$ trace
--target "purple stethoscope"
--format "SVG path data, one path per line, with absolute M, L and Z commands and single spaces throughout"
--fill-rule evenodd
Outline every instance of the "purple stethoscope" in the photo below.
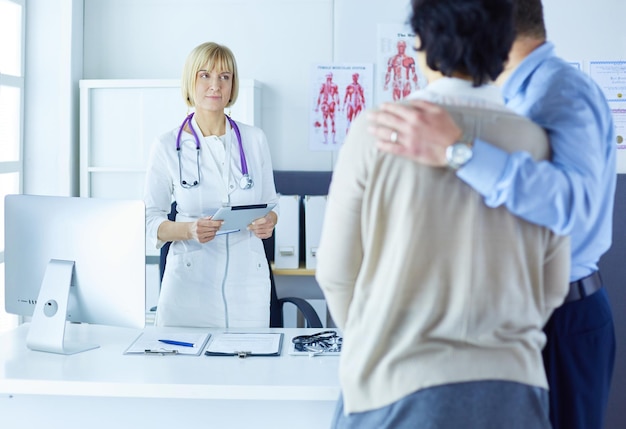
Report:
M 181 186 L 187 189 L 195 187 L 200 184 L 200 167 L 199 162 L 200 144 L 200 140 L 191 122 L 194 113 L 190 113 L 185 119 L 181 125 L 177 137 L 176 144 L 176 148 L 178 156 L 179 166 L 179 177 Z M 190 183 L 182 179 L 181 145 L 181 136 L 184 128 L 188 123 L 196 142 L 197 177 L 197 179 Z M 239 182 L 240 188 L 244 190 L 253 188 L 254 183 L 248 172 L 248 169 L 245 154 L 243 148 L 242 141 L 239 129 L 235 122 L 227 114 L 226 117 L 235 133 L 238 143 L 241 163 L 241 167 L 243 175 Z

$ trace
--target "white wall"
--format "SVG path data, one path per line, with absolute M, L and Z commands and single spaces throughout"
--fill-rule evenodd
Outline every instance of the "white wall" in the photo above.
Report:
M 242 76 L 263 82 L 262 126 L 268 136 L 275 168 L 285 170 L 332 170 L 334 154 L 308 151 L 309 77 L 311 64 L 322 62 L 376 62 L 376 32 L 378 23 L 406 23 L 410 0 L 56 0 L 27 0 L 26 72 L 25 191 L 49 194 L 78 194 L 78 79 L 152 78 L 179 78 L 185 57 L 194 46 L 209 39 L 231 46 L 237 57 Z M 620 22 L 626 14 L 626 3 L 622 0 L 544 0 L 549 39 L 556 43 L 559 54 L 571 61 L 622 59 L 626 56 L 626 31 Z
M 262 126 L 268 137 L 274 168 L 281 170 L 333 170 L 334 152 L 308 151 L 310 95 L 309 75 L 312 64 L 323 62 L 375 62 L 376 26 L 378 22 L 403 22 L 407 17 L 408 0 L 390 0 L 382 8 L 379 1 L 290 0 L 249 0 L 245 1 L 207 0 L 156 1 L 150 0 L 85 0 L 85 79 L 117 78 L 179 78 L 185 57 L 194 46 L 208 40 L 226 44 L 234 51 L 242 76 L 257 79 L 264 85 L 262 100 Z
M 78 195 L 78 112 L 78 80 L 82 78 L 83 60 L 83 2 L 78 0 L 27 0 L 26 5 L 25 68 L 24 157 L 24 192 L 54 195 Z
M 303 170 L 330 170 L 332 166 L 330 153 L 313 152 L 301 157 L 302 145 L 306 144 L 308 117 L 308 93 L 307 78 L 311 61 L 330 62 L 333 57 L 333 2 L 329 0 L 279 0 L 257 1 L 191 0 L 165 1 L 143 0 L 85 0 L 85 78 L 93 79 L 114 78 L 180 78 L 183 64 L 188 53 L 197 45 L 206 41 L 214 41 L 228 45 L 235 52 L 241 76 L 258 80 L 263 84 L 262 105 L 262 125 L 269 139 L 274 167 Z
M 626 14 L 626 0 L 543 0 L 545 17 L 548 34 L 548 38 L 556 44 L 558 54 L 569 61 L 617 60 L 626 60 L 626 27 L 624 27 L 624 18 Z

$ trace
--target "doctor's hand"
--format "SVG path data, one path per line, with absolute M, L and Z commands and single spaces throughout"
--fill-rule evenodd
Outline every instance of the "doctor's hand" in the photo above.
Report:
M 204 218 L 200 218 L 193 222 L 189 223 L 189 232 L 190 238 L 199 242 L 200 243 L 206 243 L 214 239 L 223 222 L 222 220 L 212 220 L 209 216 Z
M 446 166 L 446 148 L 461 139 L 463 133 L 446 110 L 438 105 L 422 100 L 412 100 L 407 103 L 385 103 L 380 106 L 379 110 L 371 112 L 368 116 L 369 123 L 368 131 L 377 138 L 377 148 L 382 151 L 407 158 L 421 164 L 432 166 Z
M 248 230 L 254 233 L 257 237 L 261 239 L 265 239 L 271 237 L 272 233 L 277 222 L 277 214 L 271 210 L 268 214 L 261 218 L 255 220 L 248 226 Z

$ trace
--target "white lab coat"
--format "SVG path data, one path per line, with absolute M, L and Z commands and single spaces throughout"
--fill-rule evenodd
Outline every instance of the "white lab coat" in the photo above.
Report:
M 156 326 L 234 327 L 269 327 L 270 286 L 269 271 L 262 241 L 247 230 L 218 236 L 204 245 L 194 240 L 173 242 L 168 253 L 165 272 L 157 305 Z M 191 183 L 197 180 L 196 143 L 192 135 L 183 131 L 181 139 L 181 157 L 182 173 L 179 172 L 179 161 L 176 145 L 177 128 L 162 135 L 153 144 L 146 178 L 144 198 L 146 206 L 146 235 L 158 250 L 164 243 L 157 239 L 157 231 L 160 224 L 167 219 L 172 199 L 177 202 L 177 221 L 190 221 L 202 216 L 211 215 L 225 203 L 240 205 L 264 203 L 278 203 L 269 150 L 265 134 L 261 129 L 237 122 L 241 135 L 249 173 L 254 181 L 252 189 L 242 190 L 238 184 L 242 176 L 239 146 L 235 134 L 228 125 L 224 141 L 214 136 L 204 138 L 194 118 L 191 123 L 200 139 L 201 147 L 199 154 L 200 172 L 200 184 L 188 190 L 181 186 L 181 179 Z

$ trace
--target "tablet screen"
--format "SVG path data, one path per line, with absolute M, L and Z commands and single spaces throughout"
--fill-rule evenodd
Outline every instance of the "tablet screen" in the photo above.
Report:
M 211 219 L 218 220 L 224 220 L 224 222 L 218 234 L 218 235 L 237 231 L 246 230 L 247 226 L 253 221 L 266 215 L 276 204 L 255 204 L 253 205 L 247 205 L 224 207 L 217 210 Z

